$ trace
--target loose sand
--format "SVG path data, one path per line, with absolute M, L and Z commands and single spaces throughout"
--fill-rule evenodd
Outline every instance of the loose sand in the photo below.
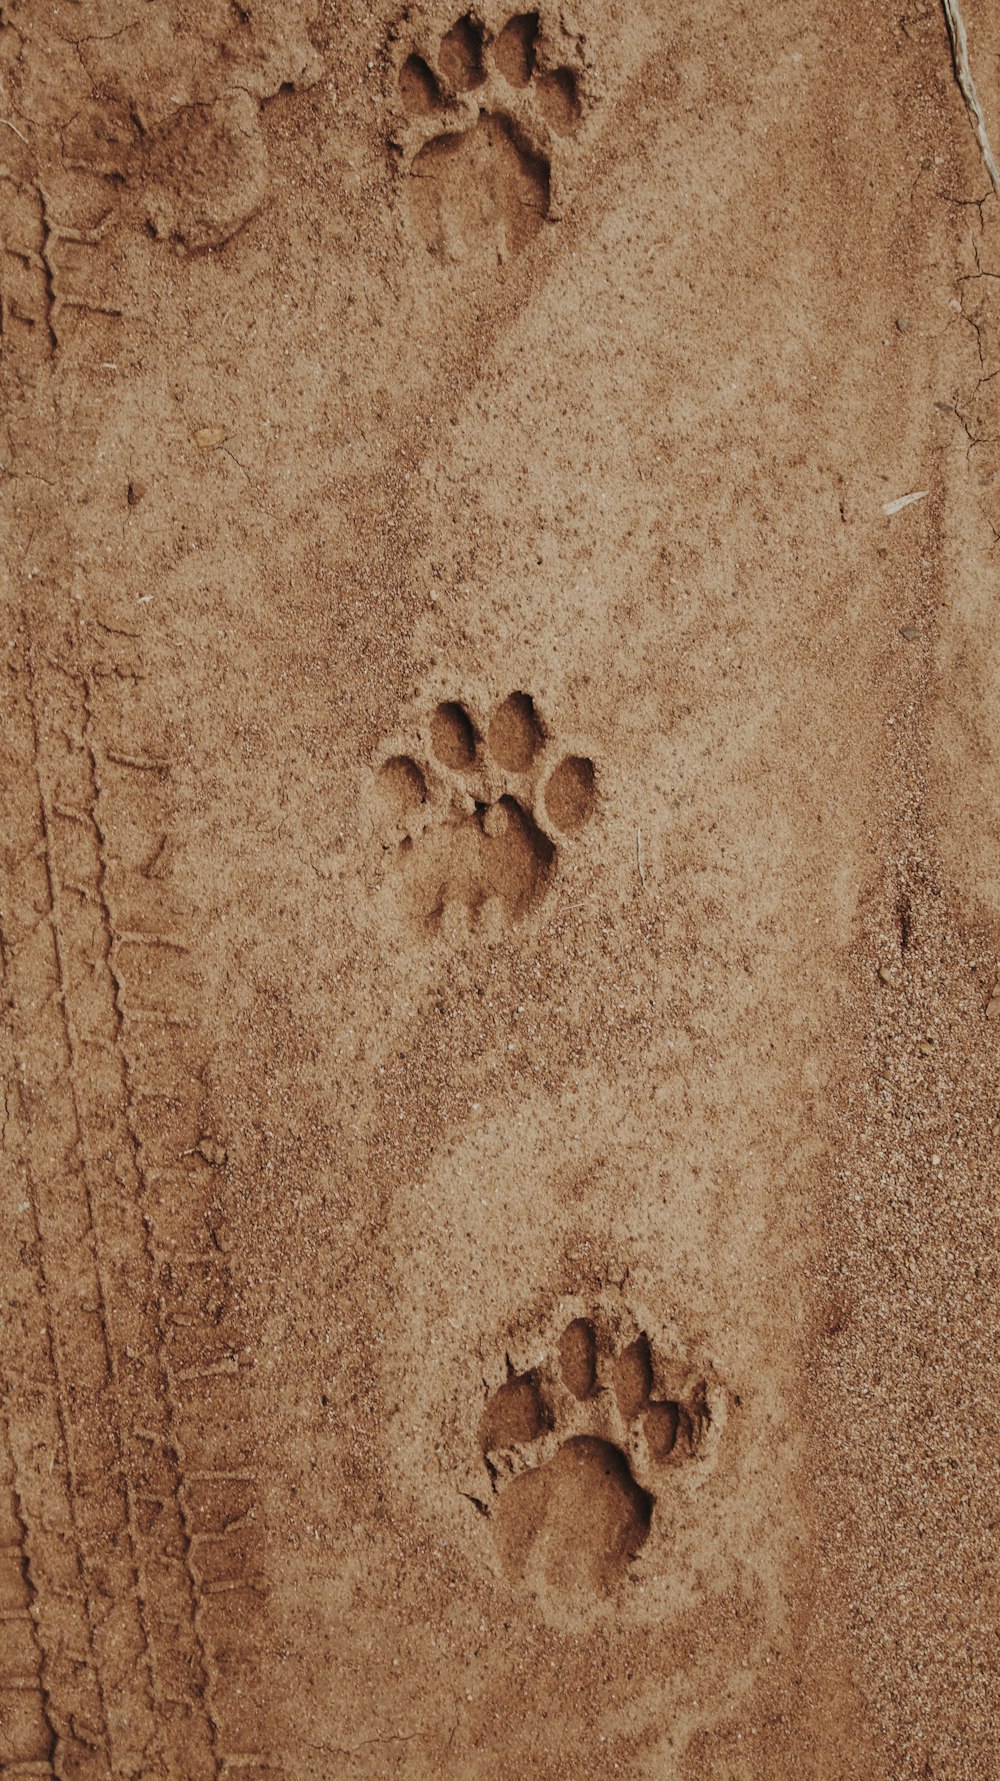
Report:
M 1000 214 L 955 77 L 941 9 L 806 4 L 443 9 L 130 0 L 12 0 L 0 8 L 0 386 L 3 1077 L 0 1770 L 13 1776 L 173 1778 L 638 1777 L 656 1781 L 989 1781 L 1000 1773 L 996 1154 L 1000 1145 L 1000 645 Z M 986 124 L 1000 140 L 1000 19 L 979 0 L 965 18 Z

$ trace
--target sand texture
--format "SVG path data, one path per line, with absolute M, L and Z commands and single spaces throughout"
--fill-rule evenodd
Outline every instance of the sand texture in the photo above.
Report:
M 273 0 L 5 0 L 0 9 L 0 1774 L 74 1781 L 585 1781 L 996 1781 L 1000 1774 L 1000 1396 L 997 1192 L 1000 1114 L 1000 211 L 938 6 L 540 3 L 537 12 Z M 1000 12 L 972 0 L 963 15 L 985 130 L 1000 145 Z

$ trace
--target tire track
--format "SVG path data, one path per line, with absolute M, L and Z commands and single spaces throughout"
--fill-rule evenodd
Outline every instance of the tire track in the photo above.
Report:
M 91 667 L 85 679 L 83 740 L 89 763 L 121 1075 L 121 1102 L 137 1196 L 143 1208 L 147 1265 L 153 1282 L 166 1434 L 173 1466 L 172 1496 L 179 1518 L 172 1535 L 183 1554 L 191 1612 L 190 1636 L 205 1677 L 204 1707 L 217 1774 L 262 1761 L 254 1746 L 265 1737 L 260 1704 L 244 1679 L 257 1647 L 264 1590 L 261 1533 L 256 1513 L 256 1445 L 245 1403 L 249 1360 L 235 1307 L 216 1173 L 226 1161 L 207 1109 L 200 1024 L 204 993 L 190 932 L 190 913 L 174 885 L 169 863 L 175 824 L 170 763 L 165 749 L 137 747 L 132 696 L 135 685 L 115 660 Z M 133 851 L 111 854 L 112 834 Z M 149 1505 L 161 1518 L 169 1512 L 168 1500 Z
M 2 1211 L 15 1268 L 4 1356 L 11 1512 L 0 1575 L 9 1576 L 10 1648 L 0 1643 L 0 1750 L 5 1768 L 62 1776 L 213 1777 L 257 1762 L 252 1694 L 241 1686 L 264 1593 L 253 1461 L 244 1404 L 246 1357 L 237 1337 L 220 1217 L 209 1204 L 221 1150 L 200 1134 L 197 990 L 182 913 L 166 933 L 169 764 L 123 735 L 104 748 L 105 684 L 128 688 L 137 676 L 85 662 L 84 636 L 51 655 L 30 637 L 28 624 L 5 733 L 16 840 L 1 946 L 15 1089 L 6 1106 L 5 1144 L 22 1166 Z M 119 801 L 126 816 L 141 804 L 139 865 L 111 857 L 109 824 Z
M 27 1531 L 16 1487 L 6 1415 L 0 1421 L 0 1772 L 11 1775 L 53 1775 L 57 1737 L 41 1672 L 41 1655 L 34 1618 L 35 1599 L 28 1572 Z

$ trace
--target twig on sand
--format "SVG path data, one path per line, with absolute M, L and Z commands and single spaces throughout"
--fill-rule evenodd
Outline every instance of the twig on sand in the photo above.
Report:
M 965 24 L 957 0 L 942 0 L 951 46 L 955 75 L 966 106 L 971 118 L 984 163 L 995 192 L 1000 196 L 1000 170 L 991 147 L 984 115 L 975 86 L 971 70 Z

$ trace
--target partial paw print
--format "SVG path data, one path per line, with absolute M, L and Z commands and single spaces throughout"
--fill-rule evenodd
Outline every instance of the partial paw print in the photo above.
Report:
M 235 9 L 242 21 L 214 34 L 203 30 L 196 56 L 206 49 L 210 59 L 203 67 L 191 59 L 191 46 L 178 43 L 166 90 L 157 70 L 159 43 L 145 40 L 149 60 L 138 59 L 134 69 L 134 91 L 112 103 L 105 92 L 79 107 L 61 132 L 63 165 L 78 175 L 100 180 L 118 197 L 135 194 L 124 214 L 132 221 L 140 220 L 153 238 L 192 252 L 220 249 L 262 209 L 271 189 L 271 173 L 263 117 L 269 103 L 312 86 L 322 75 L 322 61 L 303 38 L 262 17 L 259 37 L 246 15 Z
M 259 211 L 268 194 L 270 177 L 267 149 L 261 122 L 261 102 L 243 89 L 207 105 L 189 105 L 178 109 L 177 117 L 146 141 L 144 157 L 145 204 L 148 228 L 156 239 L 173 241 L 193 251 L 222 247 Z
M 518 1372 L 507 1359 L 507 1378 L 489 1397 L 480 1426 L 482 1453 L 491 1484 L 491 1502 L 482 1505 L 490 1515 L 501 1564 L 508 1576 L 562 1596 L 596 1599 L 611 1594 L 654 1533 L 669 1529 L 669 1500 L 713 1454 L 722 1418 L 722 1397 L 682 1362 L 654 1348 L 645 1330 L 630 1334 L 599 1314 L 574 1317 L 567 1323 L 543 1365 Z
M 471 11 L 456 21 L 442 36 L 406 53 L 398 72 L 398 101 L 406 122 L 396 141 L 410 185 L 415 222 L 430 252 L 454 262 L 476 252 L 501 263 L 524 248 L 547 219 L 557 215 L 571 140 L 583 122 L 587 106 L 586 76 L 580 40 L 568 37 L 540 11 L 513 15 L 494 33 Z
M 425 930 L 453 924 L 492 935 L 524 918 L 542 901 L 555 878 L 561 846 L 579 834 L 594 813 L 597 795 L 593 762 L 588 757 L 556 749 L 530 695 L 516 691 L 503 700 L 487 721 L 479 723 L 467 705 L 451 700 L 439 703 L 419 727 L 418 744 L 413 753 L 394 753 L 384 760 L 375 778 L 386 849 L 391 850 L 414 924 Z

